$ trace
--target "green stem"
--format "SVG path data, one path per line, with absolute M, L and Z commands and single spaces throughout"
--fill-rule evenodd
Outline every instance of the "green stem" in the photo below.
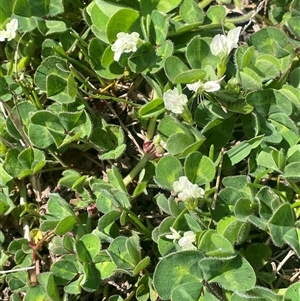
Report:
M 187 106 L 184 106 L 184 110 L 182 114 L 181 115 L 181 116 L 184 120 L 185 121 L 189 124 L 192 125 L 194 121 L 193 120 L 192 114 L 191 113 Z
M 157 116 L 154 116 L 150 118 L 148 125 L 146 138 L 148 139 L 146 140 L 151 140 L 153 137 L 156 126 L 156 124 Z
M 300 201 L 298 201 L 296 202 L 292 204 L 291 203 L 291 208 L 294 209 L 300 207 Z
M 130 172 L 123 180 L 123 181 L 126 187 L 136 176 L 137 176 L 144 167 L 149 160 L 150 160 L 150 156 L 148 154 L 144 154 L 143 158 L 139 161 L 139 162 Z
M 77 93 L 77 96 L 80 101 L 85 107 L 86 109 L 89 113 L 93 120 L 94 124 L 96 124 L 98 118 L 94 111 L 94 109 L 93 111 L 87 102 L 81 95 L 80 93 Z
M 128 209 L 124 209 L 127 213 L 128 218 L 132 221 L 134 225 L 140 229 L 145 235 L 147 237 L 151 237 L 151 231 L 145 226 L 143 224 L 139 219 L 132 211 Z
M 97 74 L 94 72 L 92 70 L 75 59 L 72 58 L 65 53 L 64 53 L 61 51 L 59 51 L 55 48 L 52 49 L 61 57 L 67 60 L 73 64 L 81 68 L 87 72 L 89 74 L 94 77 L 98 78 Z
M 202 9 L 203 9 L 209 5 L 210 3 L 214 1 L 215 0 L 204 0 L 200 2 L 199 1 L 198 6 Z
M 74 76 L 75 77 L 85 86 L 87 85 L 89 89 L 95 92 L 99 91 L 98 90 L 90 84 L 90 83 L 87 78 L 85 78 L 72 66 L 70 66 L 70 70 L 71 72 Z
M 187 32 L 191 32 L 191 30 L 193 34 L 196 33 L 206 32 L 213 29 L 219 29 L 220 31 L 221 25 L 222 24 L 210 24 L 201 26 L 201 24 L 199 23 L 195 23 L 194 25 L 193 23 L 193 28 L 189 27 L 185 30 L 184 30 L 177 32 L 170 32 L 172 33 L 168 34 L 168 38 L 170 38 L 182 35 L 187 34 Z M 226 29 L 226 26 L 225 27 Z M 193 30 L 194 29 L 196 30 Z
M 254 17 L 257 13 L 256 10 L 251 10 L 251 11 L 244 15 L 238 17 L 230 18 L 225 18 L 224 23 L 234 23 L 234 24 L 238 23 L 242 23 L 248 21 Z
M 100 99 L 111 100 L 124 103 L 130 105 L 134 107 L 138 107 L 138 108 L 142 106 L 140 104 L 136 104 L 130 101 L 128 101 L 124 99 L 122 99 L 108 95 L 102 95 L 104 94 L 99 95 L 95 95 L 86 93 L 88 96 L 89 97 L 93 99 Z
M 298 186 L 296 185 L 294 181 L 289 180 L 289 182 L 293 190 L 299 195 L 300 195 L 300 190 Z

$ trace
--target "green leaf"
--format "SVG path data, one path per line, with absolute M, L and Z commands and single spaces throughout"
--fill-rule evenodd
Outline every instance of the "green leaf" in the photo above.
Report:
M 176 77 L 179 73 L 182 73 L 189 70 L 189 69 L 185 63 L 177 57 L 173 56 L 169 56 L 165 61 L 165 66 L 164 66 L 166 74 L 171 82 L 174 83 L 176 82 L 174 81 Z
M 0 24 L 3 24 L 6 20 L 10 18 L 13 10 L 14 2 L 6 2 L 6 0 L 0 0 L 1 13 L 0 16 Z
M 90 41 L 88 49 L 90 62 L 91 66 L 95 71 L 98 74 L 104 78 L 111 79 L 117 78 L 124 73 L 124 68 L 117 62 L 113 60 L 113 52 L 110 45 L 109 46 L 105 43 L 98 39 L 95 38 Z M 106 34 L 104 31 L 105 38 L 106 40 Z
M 54 16 L 63 12 L 64 10 L 62 0 L 53 0 L 49 2 L 46 0 L 37 1 L 33 0 L 16 0 L 13 8 L 13 12 L 18 15 L 25 16 L 29 16 L 27 17 L 34 16 L 40 17 L 49 16 Z
M 75 189 L 76 188 L 77 190 L 81 188 L 82 188 L 86 178 L 85 176 L 81 176 L 77 171 L 71 170 L 66 170 L 62 173 L 63 177 L 59 180 L 59 184 L 60 184 L 67 187 L 71 189 Z M 79 182 L 83 184 L 80 185 L 78 184 Z
M 199 185 L 207 184 L 213 180 L 215 175 L 215 168 L 214 164 L 208 157 L 204 156 L 199 152 L 194 152 L 190 154 L 189 154 L 186 159 L 184 165 L 185 174 L 191 182 L 196 184 Z
M 128 270 L 132 270 L 135 266 L 133 262 L 132 263 L 132 258 L 125 247 L 127 242 L 127 238 L 123 236 L 119 236 L 113 240 L 109 246 L 107 250 L 108 250 L 111 257 L 113 261 L 117 266 L 118 268 Z
M 146 258 L 141 259 L 141 260 L 136 266 L 133 271 L 133 275 L 138 275 L 141 271 L 145 269 L 150 265 L 151 261 L 150 257 L 148 256 L 144 257 Z
M 147 71 L 152 69 L 152 67 L 156 67 L 155 66 L 157 59 L 155 50 L 152 45 L 148 42 L 144 42 L 137 50 L 137 51 L 131 54 L 128 61 L 128 65 L 133 72 L 138 73 L 147 73 Z
M 250 64 L 252 60 L 255 53 L 255 49 L 253 46 L 249 47 L 247 45 L 243 45 L 237 49 L 234 54 L 235 63 L 239 71 L 243 70 L 243 68 L 248 67 Z
M 185 71 L 178 74 L 174 79 L 174 83 L 191 83 L 195 82 L 199 80 L 203 80 L 204 79 L 206 75 L 206 71 L 201 69 L 193 69 L 191 70 Z
M 104 215 L 100 217 L 98 224 L 98 230 L 103 231 L 113 223 L 121 216 L 121 212 L 119 211 L 111 211 L 104 214 Z
M 47 77 L 47 93 L 49 97 L 60 93 L 65 89 L 67 85 L 67 81 L 61 77 L 54 74 L 49 74 Z
M 3 166 L 6 171 L 12 176 L 21 179 L 30 175 L 32 175 L 39 171 L 46 164 L 45 159 L 44 153 L 39 150 L 31 148 L 27 148 L 20 153 L 16 149 L 12 149 L 7 152 L 5 161 Z
M 137 32 L 141 34 L 140 25 L 140 21 L 138 12 L 134 10 L 128 8 L 124 8 L 119 10 L 109 19 L 106 29 L 107 38 L 110 43 L 112 43 L 117 39 L 117 35 L 119 32 L 123 32 L 128 33 Z
M 210 47 L 211 39 L 207 38 L 202 38 L 199 36 L 195 36 L 187 45 L 186 53 L 186 57 L 189 64 L 193 69 L 203 69 L 207 66 L 210 66 L 215 69 L 217 66 L 217 59 L 210 51 Z
M 81 283 L 81 287 L 86 291 L 89 292 L 93 292 L 97 290 L 100 285 L 101 280 L 101 276 L 99 270 L 95 267 L 85 262 L 83 265 L 84 269 L 84 275 L 83 279 Z
M 47 204 L 48 206 L 48 210 L 50 214 L 60 219 L 70 216 L 75 216 L 75 215 L 70 205 L 62 198 L 57 194 L 50 194 L 50 197 Z
M 240 244 L 248 239 L 248 235 L 250 231 L 250 225 L 239 220 L 234 216 L 229 216 L 231 217 L 225 217 L 218 222 L 217 229 L 217 233 L 221 235 L 225 238 L 232 244 L 237 243 L 235 244 Z
M 208 230 L 203 234 L 199 243 L 198 248 L 202 251 L 208 256 L 215 257 L 227 257 L 234 254 L 236 252 L 235 251 L 232 244 L 225 238 L 218 234 L 217 234 L 215 230 Z
M 155 10 L 159 11 L 163 13 L 166 13 L 178 6 L 181 1 L 182 0 L 141 0 L 141 10 L 144 15 L 151 14 L 152 11 Z
M 172 156 L 169 155 L 164 157 L 160 159 L 156 167 L 155 174 L 155 180 L 158 184 L 159 185 L 170 190 L 172 190 L 173 186 L 173 183 L 179 179 L 179 177 L 183 175 L 182 167 L 180 161 L 176 158 Z
M 194 139 L 187 135 L 183 133 L 176 133 L 172 135 L 171 135 L 167 141 L 166 144 L 166 148 L 171 155 L 177 155 L 181 153 L 188 147 L 195 142 Z
M 295 282 L 297 283 L 294 283 L 287 288 L 284 295 L 283 301 L 290 301 L 297 300 L 300 294 L 300 284 L 299 282 Z
M 233 166 L 241 161 L 249 155 L 252 149 L 254 149 L 259 146 L 261 142 L 263 139 L 263 135 L 259 136 L 258 136 L 246 141 L 242 141 L 241 143 L 236 145 L 229 150 L 224 156 L 223 166 Z M 226 160 L 228 161 L 226 163 L 225 159 Z
M 172 115 L 168 115 L 163 118 L 158 125 L 158 132 L 163 141 L 166 141 L 168 137 L 175 133 L 184 133 L 193 137 L 188 129 L 181 124 L 176 118 L 171 116 Z
M 58 116 L 48 111 L 39 111 L 32 115 L 31 122 L 29 126 L 29 137 L 32 142 L 36 147 L 41 148 L 46 148 L 54 143 L 58 146 L 62 143 L 65 136 L 63 127 Z M 43 137 L 43 139 L 40 138 Z
M 191 301 L 200 300 L 200 298 L 202 290 L 202 285 L 199 281 L 196 281 L 192 282 L 188 282 L 178 286 L 179 287 L 175 287 L 173 291 L 172 290 L 171 299 L 173 301 L 183 301 L 181 300 L 187 301 Z M 206 299 L 204 299 L 208 301 L 210 300 Z
M 165 109 L 163 99 L 159 98 L 154 100 L 153 100 L 142 106 L 139 111 L 139 114 L 141 118 L 149 118 L 153 116 L 156 116 L 160 114 L 165 111 Z
M 225 289 L 234 291 L 236 290 L 240 291 L 249 290 L 253 288 L 256 282 L 256 278 L 254 270 L 251 266 L 240 254 L 232 258 L 225 259 L 209 258 L 205 258 L 199 261 L 200 270 L 202 270 L 204 279 L 209 282 L 216 282 Z M 243 279 L 243 281 L 240 280 Z
M 19 173 L 18 178 L 21 179 L 29 175 L 32 175 L 36 173 L 43 168 L 46 163 L 45 156 L 43 152 L 37 149 L 32 148 L 28 148 L 21 152 L 18 156 L 19 163 L 21 164 L 22 168 L 21 172 Z M 27 171 L 29 172 L 25 172 L 25 169 L 29 170 Z
M 101 278 L 102 279 L 106 279 L 112 276 L 114 273 L 117 267 L 114 262 L 112 262 L 110 258 L 107 258 L 107 260 L 104 260 L 96 263 L 95 266 L 100 272 Z
M 77 270 L 78 263 L 75 261 L 77 260 L 75 255 L 68 255 L 66 256 L 65 256 L 61 259 L 55 262 L 51 267 L 51 272 L 52 272 L 57 285 L 64 285 L 73 279 L 74 279 L 75 276 L 79 274 L 78 269 Z
M 25 129 L 29 129 L 28 128 L 30 124 L 30 118 L 33 112 L 37 111 L 36 105 L 35 107 L 32 103 L 25 101 L 18 103 L 12 110 L 12 114 L 17 117 L 17 121 L 12 118 L 7 118 L 6 121 L 7 130 L 11 136 L 17 139 L 22 139 L 22 136 L 20 135 L 20 131 L 19 127 L 23 124 Z
M 130 256 L 132 260 L 132 263 L 136 266 L 142 259 L 140 248 L 141 248 L 140 245 L 139 237 L 136 235 L 132 235 L 134 236 L 129 237 L 126 242 L 126 247 L 127 251 Z
M 248 45 L 253 45 L 258 51 L 263 53 L 273 55 L 279 58 L 289 54 L 287 50 L 285 50 L 289 45 L 288 37 L 283 31 L 277 28 L 273 27 L 267 27 L 258 31 L 251 35 L 248 41 Z
M 247 67 L 246 67 L 241 71 L 239 72 L 237 78 L 239 82 L 245 90 L 261 90 L 262 86 L 262 81 L 258 74 L 254 71 L 251 69 Z
M 150 73 L 154 74 L 161 70 L 164 66 L 165 62 L 165 60 L 173 54 L 174 47 L 172 42 L 170 40 L 166 40 L 164 43 L 157 48 L 155 50 L 155 56 L 153 56 L 154 62 L 151 62 L 150 67 Z M 155 88 L 155 90 L 159 91 L 160 89 Z M 160 96 L 159 93 L 158 96 Z
M 75 224 L 78 222 L 76 217 L 74 216 L 67 216 L 60 220 L 55 229 L 55 234 L 58 235 L 63 235 L 72 230 Z
M 259 243 L 252 243 L 246 250 L 245 257 L 254 268 L 260 268 L 266 265 L 268 262 L 272 254 L 270 247 L 265 244 Z
M 271 290 L 268 289 L 264 287 L 260 287 L 258 286 L 256 287 L 255 287 L 251 290 L 246 292 L 242 292 L 240 291 L 234 292 L 230 300 L 233 301 L 242 301 L 247 300 L 252 301 L 282 301 L 282 295 L 277 294 Z
M 116 188 L 125 192 L 127 192 L 127 190 L 125 184 L 124 184 L 122 176 L 118 169 L 114 166 L 112 166 L 112 168 L 107 172 L 107 176 L 110 183 Z
M 52 273 L 50 272 L 43 272 L 38 275 L 38 280 L 42 287 L 44 287 L 48 298 L 51 300 L 56 301 L 60 301 L 59 293 L 57 287 Z
M 46 20 L 45 22 L 48 29 L 46 35 L 49 35 L 55 33 L 59 33 L 63 32 L 67 30 L 67 27 L 65 23 L 61 21 L 53 20 Z
M 175 288 L 190 283 L 194 283 L 196 282 L 201 283 L 202 279 L 202 271 L 198 268 L 198 263 L 204 256 L 202 252 L 198 251 L 178 251 L 180 252 L 173 253 L 166 256 L 157 264 L 153 277 L 153 284 L 155 289 L 158 294 L 163 300 L 167 300 L 171 298 L 172 293 Z
M 151 14 L 151 18 L 150 31 L 151 37 L 153 37 L 156 44 L 157 45 L 162 45 L 165 41 L 167 37 L 168 29 L 168 23 L 164 15 L 158 11 L 157 10 L 153 10 Z
M 285 244 L 284 237 L 285 234 L 293 227 L 295 222 L 293 212 L 290 206 L 290 204 L 286 203 L 284 203 L 276 210 L 271 218 L 268 223 L 268 227 L 270 232 L 270 235 L 275 245 L 281 247 Z
M 180 8 L 180 14 L 183 19 L 186 23 L 194 23 L 203 22 L 204 18 L 204 15 L 202 9 L 192 0 L 184 0 L 181 5 Z
M 75 295 L 79 295 L 81 293 L 81 289 L 80 285 L 82 282 L 84 276 L 82 275 L 80 275 L 76 280 L 69 283 L 64 286 L 64 292 L 68 294 Z
M 8 215 L 15 207 L 15 206 L 12 200 L 7 196 L 1 192 L 0 193 L 0 216 L 3 215 Z M 1 241 L 0 244 L 1 246 Z
M 78 240 L 75 243 L 75 247 L 77 255 L 80 261 L 85 262 L 92 262 L 100 251 L 101 247 L 101 243 L 99 239 L 95 234 L 90 233 L 83 236 Z
M 299 130 L 293 121 L 287 116 L 281 112 L 282 113 L 279 113 L 271 114 L 269 118 L 270 118 L 271 123 L 276 127 L 278 131 L 282 136 L 285 141 L 291 146 L 296 145 L 300 139 L 299 134 Z
M 26 294 L 25 301 L 43 301 L 48 299 L 48 297 L 47 295 L 44 287 L 40 285 L 38 285 L 34 287 L 30 287 Z
M 256 68 L 252 67 L 256 72 L 264 81 L 275 78 L 280 75 L 281 66 L 279 61 L 274 56 L 267 54 L 263 54 L 265 55 L 259 55 L 255 60 L 255 67 Z
M 211 23 L 217 24 L 221 24 L 221 20 L 226 17 L 226 10 L 224 6 L 220 5 L 210 5 L 206 13 L 207 17 L 213 22 Z

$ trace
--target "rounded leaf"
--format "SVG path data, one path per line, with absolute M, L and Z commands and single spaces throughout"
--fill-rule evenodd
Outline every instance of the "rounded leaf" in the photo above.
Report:
M 182 177 L 182 167 L 180 161 L 176 158 L 172 156 L 165 156 L 159 161 L 156 167 L 155 175 L 155 179 L 157 183 L 161 186 L 170 190 L 174 189 L 173 188 L 173 183 L 178 180 L 181 175 Z
M 182 251 L 173 253 L 163 258 L 158 264 L 155 270 L 153 280 L 154 287 L 158 294 L 163 300 L 167 300 L 171 298 L 172 293 L 174 289 L 181 285 L 186 285 L 189 283 L 193 283 L 198 282 L 201 286 L 202 276 L 202 271 L 198 268 L 198 263 L 204 256 L 202 252 L 198 251 Z
M 189 154 L 185 161 L 184 167 L 185 173 L 188 178 L 191 182 L 199 185 L 206 184 L 213 180 L 215 175 L 215 168 L 214 164 L 208 157 L 204 156 L 199 152 L 194 152 L 190 154 Z

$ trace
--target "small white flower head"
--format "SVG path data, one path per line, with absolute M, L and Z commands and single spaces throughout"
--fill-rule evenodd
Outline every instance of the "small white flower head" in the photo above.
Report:
M 6 24 L 6 30 L 1 30 L 0 33 L 0 41 L 5 41 L 6 38 L 9 41 L 15 38 L 16 36 L 16 32 L 18 28 L 18 20 L 16 19 L 11 19 L 11 21 L 10 22 Z
M 187 84 L 187 88 L 192 91 L 197 92 L 199 91 L 200 93 L 204 91 L 207 92 L 214 92 L 220 90 L 221 86 L 220 87 L 220 82 L 222 81 L 224 77 L 214 81 L 208 81 L 204 83 L 200 81 L 200 80 L 196 82 L 191 84 Z
M 193 244 L 196 240 L 196 236 L 194 232 L 190 231 L 188 231 L 184 233 L 183 237 L 180 238 L 178 242 L 178 244 L 182 249 L 183 250 L 196 250 L 196 248 Z
M 1 42 L 5 41 L 6 37 L 6 31 L 4 30 L 0 30 L 0 42 Z
M 203 189 L 201 188 L 196 184 L 191 183 L 186 176 L 181 176 L 177 182 L 176 180 L 173 184 L 173 189 L 177 194 L 178 192 L 178 198 L 183 201 L 184 201 L 191 198 L 196 199 L 202 197 L 205 193 Z
M 187 96 L 184 94 L 179 94 L 179 92 L 177 88 L 172 89 L 174 90 L 170 90 L 166 91 L 163 95 L 163 99 L 165 107 L 167 110 L 171 111 L 176 114 L 182 114 L 184 110 L 184 106 L 187 104 L 188 100 Z
M 166 237 L 168 239 L 170 239 L 174 241 L 180 239 L 181 237 L 181 236 L 178 231 L 177 232 L 174 228 L 170 227 L 170 232 L 171 230 L 172 234 L 167 234 Z
M 121 54 L 124 53 L 135 52 L 137 49 L 137 45 L 139 38 L 139 33 L 135 32 L 133 32 L 130 34 L 122 32 L 121 32 L 117 34 L 117 39 L 113 45 L 112 44 L 111 48 L 114 53 L 114 59 L 115 61 L 119 61 Z
M 213 39 L 210 45 L 210 49 L 212 54 L 216 56 L 219 56 L 223 58 L 229 57 L 228 56 L 232 49 L 237 48 L 238 46 L 238 42 L 240 34 L 242 27 L 237 27 L 234 29 L 229 31 L 227 36 L 218 34 Z

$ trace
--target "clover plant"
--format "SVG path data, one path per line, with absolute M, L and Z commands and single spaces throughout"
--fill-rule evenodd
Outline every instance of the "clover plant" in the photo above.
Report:
M 188 301 L 220 300 L 237 301 L 248 300 L 297 301 L 300 293 L 300 59 L 300 0 L 239 1 L 183 0 L 0 0 L 0 278 L 0 299 L 13 301 L 64 300 L 153 301 L 157 300 Z

